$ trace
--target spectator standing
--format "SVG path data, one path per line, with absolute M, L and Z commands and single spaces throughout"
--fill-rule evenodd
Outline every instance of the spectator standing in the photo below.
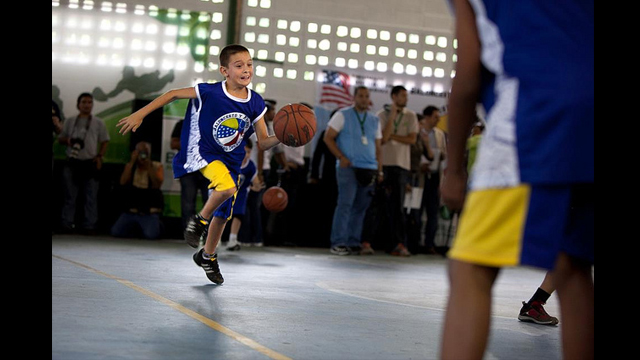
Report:
M 281 187 L 287 192 L 288 198 L 288 203 L 285 210 L 277 214 L 276 219 L 276 233 L 281 234 L 284 245 L 297 245 L 299 241 L 299 234 L 303 232 L 299 225 L 304 221 L 300 217 L 301 213 L 300 198 L 302 191 L 302 187 L 306 182 L 306 177 L 307 171 L 304 158 L 305 146 L 294 147 L 284 146 L 284 156 L 286 160 L 286 171 L 282 174 L 281 183 Z
M 376 181 L 382 180 L 381 145 L 382 134 L 379 120 L 376 115 L 368 110 L 370 98 L 368 87 L 360 86 L 354 90 L 355 105 L 340 110 L 330 119 L 323 139 L 331 153 L 338 159 L 336 166 L 336 175 L 338 187 L 338 197 L 332 225 L 330 252 L 337 255 L 363 254 L 370 254 L 374 252 L 369 243 L 361 243 L 362 229 L 365 215 L 371 201 L 373 188 Z
M 93 104 L 93 96 L 89 93 L 83 93 L 78 96 L 77 103 L 78 115 L 65 120 L 58 141 L 62 144 L 67 146 L 66 153 L 67 159 L 63 169 L 64 197 L 61 218 L 62 232 L 72 232 L 78 230 L 88 234 L 95 234 L 98 220 L 98 195 L 99 185 L 98 176 L 101 169 L 103 160 L 110 138 L 103 120 L 92 114 Z M 82 194 L 83 216 L 80 226 L 76 226 L 77 195 Z
M 407 245 L 405 217 L 403 207 L 411 166 L 411 145 L 416 142 L 419 129 L 416 113 L 406 108 L 408 97 L 408 92 L 404 86 L 398 85 L 391 89 L 391 105 L 387 105 L 377 113 L 382 129 L 382 161 L 384 176 L 384 186 L 386 190 L 386 209 L 390 223 L 391 233 L 393 237 L 388 247 L 392 255 L 401 256 L 411 256 L 405 245 Z
M 412 188 L 412 196 L 420 196 L 420 205 L 418 209 L 412 208 L 407 215 L 407 235 L 408 249 L 410 253 L 426 253 L 426 248 L 422 242 L 422 218 L 424 197 L 425 179 L 427 175 L 429 162 L 433 160 L 433 154 L 430 146 L 428 133 L 425 128 L 426 124 L 425 116 L 421 114 L 417 114 L 420 131 L 415 144 L 411 145 L 411 165 L 410 184 Z M 422 193 L 413 195 L 414 186 L 422 190 Z
M 425 241 L 425 246 L 427 254 L 436 254 L 434 241 L 438 229 L 438 225 L 440 202 L 440 185 L 443 172 L 443 163 L 446 158 L 446 137 L 444 131 L 437 127 L 440 120 L 440 112 L 438 108 L 430 104 L 423 110 L 424 122 L 423 128 L 427 135 L 430 148 L 433 158 L 429 163 L 429 166 L 425 176 L 425 183 L 422 202 L 422 209 L 426 212 Z
M 309 172 L 309 177 L 308 182 L 313 205 L 312 206 L 317 210 L 318 222 L 331 225 L 335 209 L 338 190 L 336 178 L 336 159 L 329 149 L 324 141 L 318 141 L 312 156 Z M 330 244 L 331 226 L 323 226 L 310 234 L 315 243 L 319 246 L 324 246 Z M 325 137 L 326 130 L 323 130 L 318 136 L 321 140 Z

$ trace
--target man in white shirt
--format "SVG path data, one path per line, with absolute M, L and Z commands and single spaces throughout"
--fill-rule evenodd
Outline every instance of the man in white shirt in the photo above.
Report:
M 391 94 L 392 104 L 377 112 L 382 129 L 382 159 L 385 187 L 389 189 L 386 208 L 389 216 L 391 233 L 393 237 L 390 247 L 392 255 L 401 256 L 411 256 L 406 247 L 407 243 L 406 234 L 405 217 L 403 213 L 403 205 L 406 187 L 411 167 L 411 145 L 416 142 L 419 126 L 416 113 L 406 108 L 408 96 L 407 89 L 400 85 L 392 88 Z

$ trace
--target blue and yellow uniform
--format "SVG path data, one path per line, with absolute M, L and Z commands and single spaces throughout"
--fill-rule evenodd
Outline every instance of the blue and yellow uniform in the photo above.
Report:
M 461 216 L 457 235 L 448 257 L 489 266 L 530 265 L 552 270 L 559 251 L 593 263 L 594 233 L 593 193 L 594 171 L 594 1 L 567 0 L 558 3 L 533 0 L 510 2 L 509 11 L 499 11 L 502 7 L 496 6 L 501 0 L 469 0 L 474 10 L 481 44 L 481 60 L 485 70 L 482 80 L 481 99 L 487 114 L 487 125 L 478 152 L 469 185 L 470 191 Z
M 226 216 L 229 221 L 231 216 L 238 215 L 244 215 L 246 207 L 248 193 L 249 193 L 251 184 L 253 180 L 257 175 L 257 168 L 255 164 L 252 160 L 248 160 L 246 164 L 241 167 L 241 171 L 238 180 L 238 191 L 236 192 L 235 199 L 231 198 L 226 200 L 214 213 L 214 217 L 222 217 Z M 229 208 L 233 208 L 230 213 Z
M 229 189 L 237 186 L 242 161 L 245 155 L 245 142 L 254 132 L 253 124 L 265 114 L 267 110 L 263 98 L 253 90 L 248 89 L 248 95 L 246 99 L 237 98 L 226 91 L 225 81 L 212 84 L 202 83 L 195 85 L 197 98 L 191 99 L 188 105 L 180 137 L 182 147 L 173 159 L 174 178 L 178 178 L 188 173 L 200 171 L 211 181 L 209 188 L 221 191 Z M 227 217 L 232 213 L 229 206 Z

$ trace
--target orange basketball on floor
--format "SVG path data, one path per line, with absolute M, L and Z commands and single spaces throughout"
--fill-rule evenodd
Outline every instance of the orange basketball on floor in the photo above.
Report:
M 286 207 L 288 203 L 288 196 L 285 190 L 278 186 L 273 186 L 268 188 L 263 195 L 262 200 L 263 204 L 268 211 L 276 213 L 283 211 Z
M 282 107 L 276 114 L 273 121 L 273 126 L 276 137 L 285 145 L 293 147 L 299 147 L 304 145 L 311 141 L 316 132 L 316 118 L 314 112 L 308 106 L 296 103 L 294 104 L 288 104 Z

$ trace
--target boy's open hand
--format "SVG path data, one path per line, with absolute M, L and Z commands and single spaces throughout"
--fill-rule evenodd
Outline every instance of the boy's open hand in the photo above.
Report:
M 133 113 L 131 116 L 127 117 L 124 118 L 119 121 L 116 126 L 118 127 L 122 126 L 122 127 L 119 132 L 120 134 L 124 135 L 131 131 L 135 132 L 142 122 L 142 118 L 135 117 Z

